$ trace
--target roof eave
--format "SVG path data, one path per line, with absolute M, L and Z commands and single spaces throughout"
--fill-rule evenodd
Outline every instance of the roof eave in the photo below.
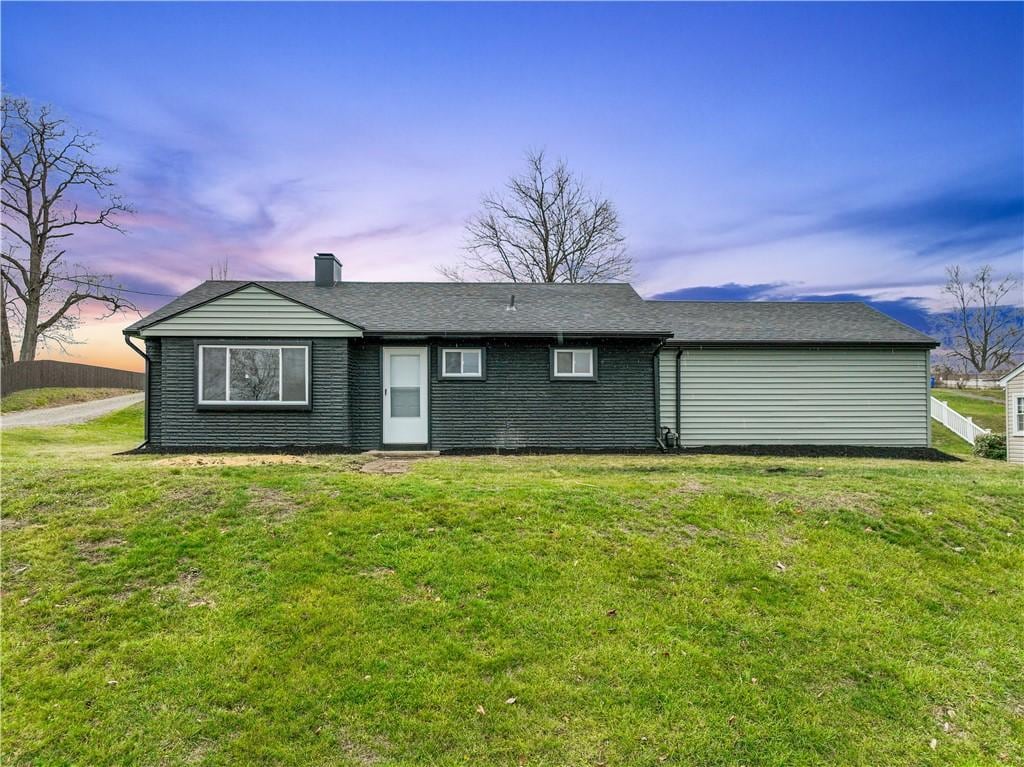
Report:
M 1004 387 L 1013 379 L 1024 371 L 1024 362 L 1013 369 L 997 382 L 999 386 Z
M 772 347 L 897 347 L 923 349 L 930 349 L 938 347 L 939 343 L 933 340 L 926 341 L 846 340 L 732 340 L 668 339 L 667 345 L 677 347 L 716 347 L 731 348 L 757 346 Z
M 592 337 L 650 338 L 669 339 L 673 334 L 668 331 L 624 331 L 602 330 L 574 330 L 570 331 L 554 330 L 530 331 L 506 331 L 490 330 L 486 331 L 432 330 L 378 330 L 364 328 L 364 337 L 398 338 L 403 337 L 439 337 L 484 338 L 494 337 L 511 338 L 534 338 L 571 337 L 583 338 Z

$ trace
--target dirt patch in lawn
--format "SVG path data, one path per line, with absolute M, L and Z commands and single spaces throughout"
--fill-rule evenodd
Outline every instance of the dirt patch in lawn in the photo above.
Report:
M 261 487 L 252 487 L 248 489 L 249 505 L 262 516 L 276 522 L 284 521 L 292 517 L 298 509 L 294 500 L 284 492 L 275 488 Z
M 702 483 L 693 479 L 691 479 L 684 482 L 672 490 L 672 494 L 687 495 L 696 495 L 704 493 L 706 489 Z
M 196 568 L 189 568 L 181 573 L 173 582 L 154 589 L 154 593 L 157 597 L 166 596 L 173 598 L 185 604 L 189 607 L 214 606 L 213 600 L 201 594 L 199 588 L 203 579 L 201 571 Z
M 689 546 L 699 539 L 716 538 L 726 537 L 726 532 L 716 528 L 704 528 L 691 523 L 682 523 L 667 520 L 663 522 L 653 519 L 631 524 L 622 524 L 615 528 L 618 532 L 630 536 L 640 536 L 664 543 L 673 548 Z
M 377 567 L 370 570 L 361 572 L 360 575 L 367 577 L 380 578 L 384 578 L 395 574 L 396 571 L 392 568 L 388 567 Z
M 318 463 L 314 457 L 301 455 L 275 454 L 247 454 L 245 455 L 178 455 L 160 459 L 153 463 L 158 466 L 183 467 L 212 467 L 255 466 L 307 464 Z
M 798 490 L 787 492 L 773 492 L 765 495 L 766 500 L 773 505 L 777 505 L 789 503 L 798 508 L 821 510 L 841 510 L 858 511 L 874 516 L 879 515 L 878 498 L 874 494 L 862 492 L 848 491 L 803 492 Z
M 94 541 L 80 541 L 75 544 L 80 558 L 84 559 L 93 564 L 97 564 L 111 558 L 114 550 L 126 543 L 123 539 L 117 538 L 109 538 L 104 540 Z
M 20 529 L 34 524 L 33 519 L 23 518 L 2 517 L 4 518 L 0 518 L 0 532 L 5 532 Z
M 352 737 L 348 732 L 342 731 L 337 737 L 337 742 L 340 753 L 348 763 L 367 767 L 380 764 L 385 761 L 382 752 L 387 751 L 390 745 L 384 738 L 375 738 L 363 740 L 358 740 Z
M 376 474 L 395 475 L 407 473 L 412 462 L 406 460 L 378 459 L 364 464 L 359 468 L 362 473 Z

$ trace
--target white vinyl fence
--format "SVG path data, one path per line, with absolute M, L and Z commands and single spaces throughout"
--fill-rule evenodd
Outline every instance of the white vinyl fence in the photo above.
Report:
M 930 409 L 931 417 L 952 431 L 966 441 L 973 445 L 978 437 L 990 433 L 990 431 L 976 425 L 970 417 L 966 417 L 951 408 L 947 404 L 932 396 L 930 400 L 931 405 Z

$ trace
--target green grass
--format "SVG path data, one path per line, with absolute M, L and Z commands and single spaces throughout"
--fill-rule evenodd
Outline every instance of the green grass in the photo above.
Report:
M 999 433 L 1005 433 L 1006 428 L 1005 415 L 1005 392 L 1001 389 L 996 391 L 990 390 L 966 391 L 951 389 L 932 389 L 932 395 L 941 400 L 962 415 L 971 417 L 977 425 Z
M 112 388 L 89 388 L 47 387 L 19 391 L 0 398 L 0 412 L 8 413 L 71 404 L 133 393 L 136 390 Z
M 977 458 L 951 464 L 872 459 L 691 456 L 456 458 L 417 462 L 405 476 L 363 475 L 358 456 L 317 456 L 282 465 L 229 465 L 212 456 L 199 467 L 177 458 L 111 455 L 140 440 L 140 407 L 81 426 L 14 430 L 3 434 L 3 765 L 392 765 L 952 765 L 1020 764 L 1024 759 L 1024 500 L 1019 469 Z
M 971 417 L 976 424 L 1000 434 L 1005 433 L 1005 392 L 1001 389 L 964 390 L 940 388 L 932 388 L 931 393 L 962 415 Z M 933 447 L 942 451 L 961 456 L 970 454 L 972 450 L 971 445 L 937 422 L 932 420 Z

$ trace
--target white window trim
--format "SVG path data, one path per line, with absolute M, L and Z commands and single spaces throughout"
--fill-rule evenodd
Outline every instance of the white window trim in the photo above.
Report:
M 471 379 L 483 378 L 484 374 L 483 368 L 484 362 L 484 356 L 482 348 L 476 347 L 466 347 L 464 348 L 442 348 L 441 353 L 441 366 L 440 374 L 442 378 L 473 378 Z M 464 368 L 464 352 L 476 352 L 479 361 L 477 373 L 471 373 L 461 372 Z M 459 353 L 460 365 L 460 373 L 450 373 L 445 371 L 445 358 L 448 353 Z
M 587 379 L 596 378 L 596 357 L 594 348 L 570 348 L 558 347 L 553 350 L 551 363 L 552 365 L 552 376 L 556 378 L 576 378 Z M 574 372 L 568 373 L 559 373 L 557 369 L 557 355 L 562 352 L 571 353 L 572 368 Z M 590 356 L 590 372 L 576 372 L 575 355 L 576 352 L 587 352 Z
M 1024 436 L 1024 430 L 1019 428 L 1019 415 L 1021 411 L 1021 402 L 1024 401 L 1024 395 L 1016 395 L 1012 396 L 1013 406 L 1011 413 L 1013 428 L 1013 436 Z
M 308 406 L 310 399 L 310 383 L 311 374 L 309 362 L 309 346 L 289 344 L 277 345 L 223 344 L 200 344 L 198 352 L 198 386 L 197 401 L 199 405 L 275 407 L 286 406 Z M 279 396 L 283 396 L 283 349 L 302 349 L 304 353 L 305 373 L 305 400 L 230 400 L 231 349 L 264 349 L 277 350 L 279 375 L 278 388 Z M 204 390 L 203 363 L 205 349 L 225 349 L 225 400 L 209 400 L 203 399 Z

